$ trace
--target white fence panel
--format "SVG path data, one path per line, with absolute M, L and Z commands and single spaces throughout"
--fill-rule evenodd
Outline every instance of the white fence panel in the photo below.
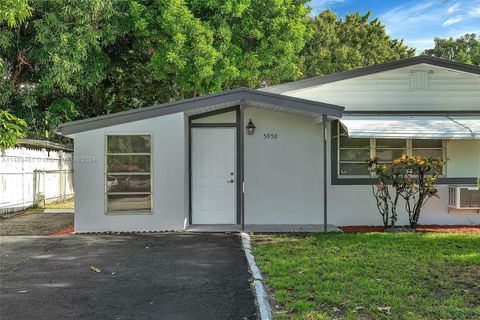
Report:
M 27 207 L 32 205 L 36 202 L 51 202 L 70 198 L 74 196 L 73 183 L 73 154 L 69 152 L 20 148 L 12 148 L 4 151 L 0 156 L 0 214 L 22 210 Z

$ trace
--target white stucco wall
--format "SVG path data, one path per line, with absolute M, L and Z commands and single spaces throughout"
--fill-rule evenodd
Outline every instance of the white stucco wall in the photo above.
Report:
M 254 135 L 245 135 L 245 224 L 323 224 L 323 187 L 322 164 L 322 126 L 314 123 L 314 119 L 290 114 L 250 107 L 245 109 L 245 120 L 251 119 L 257 128 Z M 278 139 L 264 139 L 264 134 L 278 134 Z
M 447 166 L 447 173 L 448 177 L 480 177 L 480 140 L 448 140 L 445 145 L 448 159 Z
M 116 231 L 145 231 L 184 230 L 187 221 L 189 203 L 188 194 L 188 165 L 187 120 L 183 114 L 175 114 L 81 133 L 75 135 L 75 178 L 76 201 L 75 228 L 77 232 Z M 276 111 L 247 107 L 245 111 L 245 120 L 252 119 L 257 128 L 253 136 L 245 135 L 245 225 L 273 224 L 298 225 L 323 224 L 322 125 L 315 123 L 314 119 Z M 153 214 L 105 215 L 104 210 L 104 135 L 113 133 L 153 134 Z M 328 177 L 328 223 L 339 225 L 379 225 L 383 222 L 377 211 L 370 186 L 332 185 Z M 447 171 L 449 177 L 475 177 L 480 175 L 480 141 L 447 141 L 447 155 L 450 159 Z M 480 215 L 473 211 L 455 211 L 449 214 L 447 209 L 448 195 L 446 186 L 440 186 L 440 199 L 433 198 L 424 209 L 420 220 L 421 224 L 480 224 Z M 231 122 L 232 113 L 221 117 L 215 117 L 210 120 Z M 264 139 L 264 134 L 277 134 L 279 139 Z M 405 214 L 402 210 L 399 225 L 407 222 Z M 94 156 L 95 161 L 80 161 Z M 330 153 L 327 159 L 330 174 Z
M 328 223 L 339 225 L 382 225 L 382 219 L 376 207 L 371 185 L 331 185 L 331 177 L 329 174 L 328 189 Z M 427 204 L 422 210 L 419 223 L 424 224 L 455 225 L 463 224 L 470 225 L 474 224 L 476 225 L 480 224 L 480 214 L 475 210 L 452 210 L 448 212 L 448 185 L 439 185 L 439 198 L 431 198 Z M 449 159 L 447 171 L 449 177 L 477 177 L 480 164 L 480 141 L 468 140 L 470 141 L 448 141 L 446 146 Z M 408 219 L 407 214 L 403 207 L 403 202 L 401 202 L 398 208 L 399 218 L 397 224 L 408 224 Z M 329 142 L 329 153 L 327 156 L 328 162 L 328 172 L 331 172 L 330 153 L 330 140 Z
M 382 219 L 376 208 L 371 186 L 349 186 L 335 185 L 328 188 L 328 223 L 339 225 L 382 225 Z M 472 210 L 453 210 L 450 214 L 448 211 L 448 187 L 444 185 L 438 187 L 440 199 L 436 198 L 430 199 L 428 203 L 422 210 L 419 223 L 424 224 L 453 225 L 463 224 L 470 225 L 474 224 L 476 225 L 480 224 L 480 215 Z M 399 216 L 398 225 L 408 224 L 407 212 L 403 209 L 403 205 L 399 205 Z
M 245 119 L 251 118 L 257 128 L 256 132 L 253 136 L 245 135 L 245 224 L 323 224 L 322 125 L 314 123 L 313 119 L 289 114 L 249 107 L 245 111 Z M 382 221 L 375 204 L 370 185 L 331 185 L 330 173 L 328 176 L 328 223 L 339 225 L 381 225 Z M 451 160 L 448 163 L 448 177 L 479 177 L 480 159 L 480 141 L 455 141 L 446 142 L 447 157 Z M 439 192 L 440 199 L 432 198 L 422 212 L 420 224 L 480 224 L 480 215 L 474 210 L 453 210 L 448 213 L 448 186 L 442 185 Z M 408 219 L 401 205 L 399 224 L 408 224 Z M 278 139 L 268 140 L 264 139 L 264 133 L 278 134 Z M 331 173 L 330 154 L 327 154 L 327 172 Z
M 320 85 L 313 85 L 307 88 L 282 92 L 282 94 L 317 101 L 325 102 L 344 106 L 346 111 L 397 111 L 436 111 L 440 112 L 464 110 L 477 111 L 480 99 L 480 76 L 425 64 L 416 65 Z M 371 190 L 371 186 L 345 185 L 332 185 L 329 177 L 328 198 L 328 207 L 329 223 L 340 225 L 380 225 L 383 221 L 378 213 Z M 468 178 L 480 176 L 480 140 L 455 141 L 446 142 L 447 157 L 450 159 L 447 165 L 447 176 L 454 178 Z M 440 199 L 432 198 L 423 211 L 419 222 L 425 224 L 480 224 L 480 215 L 472 210 L 453 210 L 450 214 L 447 207 L 448 199 L 447 186 L 439 186 L 439 193 Z M 412 88 L 412 74 L 420 71 L 427 73 L 427 87 L 422 90 L 416 90 Z M 401 213 L 403 218 L 399 223 L 405 223 L 405 214 Z M 330 173 L 330 154 L 327 161 Z
M 183 230 L 188 216 L 188 188 L 186 175 L 187 169 L 185 118 L 183 114 L 174 114 L 80 133 L 75 135 L 75 232 L 117 231 L 148 231 Z M 105 199 L 104 174 L 104 151 L 105 135 L 114 133 L 151 134 L 153 142 L 153 214 L 134 214 L 106 215 L 104 208 Z M 80 161 L 94 156 L 94 161 Z

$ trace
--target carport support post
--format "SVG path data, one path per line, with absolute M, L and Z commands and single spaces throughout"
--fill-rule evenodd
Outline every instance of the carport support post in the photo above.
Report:
M 327 232 L 328 228 L 327 227 L 327 136 L 328 138 L 327 131 L 327 115 L 323 114 L 325 115 L 322 115 L 323 135 L 323 196 L 324 202 L 323 200 L 324 208 L 324 232 Z
M 244 127 L 245 119 L 244 121 L 245 100 L 241 99 L 239 105 L 240 113 L 239 122 L 239 126 L 240 148 L 240 154 L 238 166 L 238 178 L 241 182 L 240 185 L 241 189 L 239 203 L 240 214 L 241 222 L 241 229 L 243 232 L 245 228 L 244 209 L 244 193 L 245 189 L 244 184 L 245 184 L 244 179 Z

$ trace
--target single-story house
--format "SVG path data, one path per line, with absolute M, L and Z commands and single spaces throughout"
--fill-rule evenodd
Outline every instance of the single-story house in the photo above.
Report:
M 371 187 L 376 179 L 368 174 L 366 159 L 375 156 L 387 162 L 403 154 L 449 158 L 439 182 L 440 198 L 432 198 L 422 212 L 420 224 L 480 224 L 477 181 L 480 176 L 480 67 L 425 56 L 421 56 L 344 72 L 254 90 L 243 88 L 63 124 L 57 130 L 63 135 L 74 139 L 75 169 L 75 228 L 76 232 L 183 230 L 198 226 L 216 226 L 220 230 L 324 230 L 326 225 L 381 225 L 382 221 L 375 204 Z M 407 222 L 406 215 L 401 214 L 400 224 Z M 459 186 L 469 186 L 464 193 Z

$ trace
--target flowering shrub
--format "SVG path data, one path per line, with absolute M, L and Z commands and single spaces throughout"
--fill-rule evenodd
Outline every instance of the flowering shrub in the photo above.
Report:
M 401 197 L 405 202 L 405 208 L 408 214 L 409 218 L 410 227 L 415 229 L 419 219 L 420 213 L 422 208 L 432 196 L 438 197 L 438 189 L 434 186 L 437 181 L 437 177 L 441 174 L 445 161 L 441 159 L 424 158 L 419 156 L 409 156 L 404 155 L 394 160 L 390 163 L 379 163 L 377 158 L 369 159 L 369 172 L 378 178 L 378 183 L 372 187 L 373 193 L 377 203 L 377 207 L 383 219 L 383 222 L 386 228 L 394 227 L 397 220 L 397 207 L 398 201 Z M 391 192 L 390 185 L 393 189 L 394 193 Z

